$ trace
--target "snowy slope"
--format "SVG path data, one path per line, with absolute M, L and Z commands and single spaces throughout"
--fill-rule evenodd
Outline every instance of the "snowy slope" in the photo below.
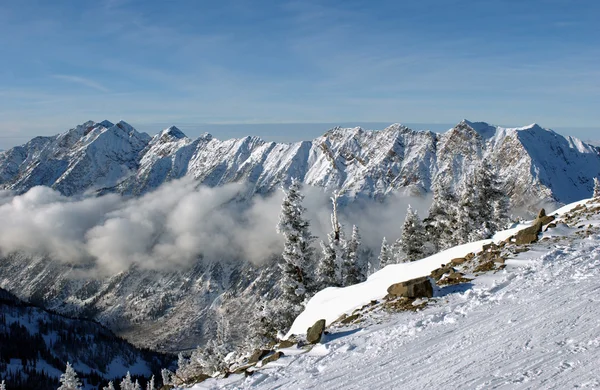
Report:
M 215 186 L 242 181 L 250 183 L 253 192 L 266 193 L 295 177 L 310 185 L 342 190 L 348 198 L 380 198 L 391 192 L 403 189 L 418 193 L 429 191 L 437 183 L 457 183 L 470 173 L 482 158 L 487 157 L 498 170 L 515 205 L 520 205 L 553 200 L 568 203 L 586 196 L 592 191 L 592 177 L 600 175 L 600 159 L 597 148 L 570 137 L 565 137 L 536 125 L 510 129 L 464 120 L 444 134 L 437 134 L 427 131 L 414 131 L 397 123 L 381 131 L 369 131 L 358 128 L 334 128 L 314 140 L 289 144 L 266 142 L 255 136 L 221 141 L 206 133 L 193 141 L 175 127 L 171 127 L 152 137 L 138 132 L 122 120 L 115 125 L 107 121 L 97 123 L 89 121 L 55 137 L 37 137 L 26 144 L 0 153 L 0 184 L 2 188 L 25 192 L 33 186 L 42 184 L 55 188 L 67 195 L 81 194 L 91 190 L 139 195 L 157 188 L 164 182 L 190 175 L 203 184 Z
M 55 389 L 57 381 L 63 371 L 68 360 L 90 390 L 97 379 L 106 382 L 123 377 L 128 371 L 132 374 L 148 378 L 154 373 L 158 375 L 161 368 L 172 363 L 173 357 L 139 349 L 114 335 L 110 330 L 93 321 L 66 317 L 21 301 L 4 290 L 0 289 L 0 374 L 0 380 L 6 380 L 8 388 L 16 388 L 16 384 L 20 382 L 21 388 Z
M 333 329 L 323 342 L 308 352 L 293 348 L 283 350 L 285 356 L 257 371 L 251 376 L 233 375 L 226 379 L 212 379 L 192 387 L 196 389 L 234 388 L 239 389 L 352 389 L 377 388 L 385 389 L 506 388 L 553 388 L 600 388 L 600 309 L 598 294 L 600 288 L 600 204 L 585 204 L 590 211 L 569 216 L 568 212 L 584 202 L 579 202 L 556 211 L 564 218 L 558 220 L 557 227 L 544 233 L 544 239 L 506 261 L 507 266 L 504 270 L 479 276 L 469 283 L 438 289 L 435 297 L 424 310 L 383 315 L 363 326 L 357 325 Z M 348 289 L 338 289 L 334 295 L 347 295 L 347 301 L 356 299 Z M 398 280 L 404 279 L 395 267 L 386 267 L 381 273 L 398 274 Z M 373 284 L 384 277 L 380 275 L 365 282 Z M 426 259 L 418 267 L 428 268 Z

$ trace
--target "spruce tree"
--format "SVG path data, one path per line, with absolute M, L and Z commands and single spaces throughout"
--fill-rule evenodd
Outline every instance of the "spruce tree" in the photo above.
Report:
M 120 390 L 135 390 L 134 384 L 131 378 L 130 372 L 128 371 L 126 375 L 122 380 L 120 384 Z
M 454 246 L 453 234 L 453 230 L 456 225 L 457 211 L 458 213 L 457 205 L 458 201 L 455 195 L 448 186 L 444 186 L 438 181 L 433 187 L 433 201 L 429 211 L 428 216 L 424 221 L 427 242 L 432 246 L 431 252 L 435 253 L 448 248 Z
M 594 185 L 593 198 L 600 198 L 600 180 L 596 177 L 594 177 Z
M 393 256 L 391 252 L 391 248 L 389 246 L 385 237 L 384 237 L 382 241 L 382 243 L 379 258 L 379 269 L 382 269 L 388 265 L 393 264 Z
M 170 385 L 174 384 L 172 382 L 173 373 L 170 370 L 163 368 L 161 371 L 162 382 L 164 386 Z
M 365 266 L 367 265 L 361 250 L 361 239 L 358 227 L 354 224 L 351 237 L 347 244 L 347 252 L 344 260 L 343 273 L 343 286 L 347 286 L 359 283 L 365 280 L 367 271 Z
M 112 381 L 110 381 L 107 386 L 103 387 L 103 390 L 115 390 L 115 389 L 114 385 Z
M 409 205 L 403 226 L 400 248 L 408 261 L 413 261 L 418 260 L 424 257 L 425 247 L 425 230 L 421 220 L 415 210 Z
M 78 378 L 76 373 L 69 362 L 67 362 L 66 367 L 65 373 L 61 374 L 60 380 L 61 386 L 56 390 L 81 390 L 82 385 Z
M 7 390 L 6 388 L 5 381 L 6 380 L 2 380 L 0 383 L 0 390 Z
M 282 277 L 279 283 L 282 295 L 277 303 L 279 315 L 277 320 L 284 325 L 289 326 L 298 314 L 302 311 L 304 302 L 312 292 L 310 288 L 312 282 L 309 278 L 309 270 L 313 257 L 312 243 L 314 239 L 309 230 L 310 222 L 304 218 L 305 208 L 301 205 L 304 197 L 300 191 L 300 181 L 292 179 L 291 185 L 285 194 L 276 231 L 284 236 L 284 250 L 282 256 L 282 261 L 279 265 L 282 271 Z
M 456 215 L 456 224 L 454 228 L 453 245 L 489 238 L 498 230 L 504 227 L 508 220 L 507 216 L 508 202 L 507 198 L 501 189 L 501 184 L 487 160 L 483 160 L 472 175 L 467 176 L 460 186 L 459 192 L 460 196 L 458 202 L 459 206 Z
M 151 378 L 148 382 L 146 388 L 146 390 L 156 390 L 155 385 L 155 378 L 153 374 Z
M 332 286 L 342 286 L 344 282 L 344 269 L 347 263 L 346 259 L 347 253 L 347 244 L 344 238 L 342 226 L 339 222 L 337 211 L 337 202 L 339 195 L 335 192 L 331 199 L 333 207 L 331 216 L 332 230 L 328 235 L 328 243 L 321 241 L 322 253 L 316 272 L 317 276 L 317 288 L 321 289 Z

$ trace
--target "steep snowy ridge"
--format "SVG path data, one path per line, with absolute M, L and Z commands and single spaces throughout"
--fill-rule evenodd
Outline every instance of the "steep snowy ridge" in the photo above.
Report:
M 600 330 L 598 296 L 600 285 L 600 203 L 598 199 L 586 199 L 555 210 L 556 220 L 540 236 L 540 241 L 513 252 L 496 272 L 478 273 L 468 276 L 473 280 L 456 285 L 436 287 L 434 296 L 427 305 L 416 311 L 365 311 L 360 321 L 331 328 L 316 346 L 280 348 L 281 357 L 273 362 L 257 366 L 251 375 L 234 375 L 220 379 L 210 379 L 191 388 L 196 389 L 361 389 L 374 387 L 379 389 L 468 388 L 538 388 L 551 389 L 600 387 Z M 382 300 L 387 285 L 427 274 L 441 263 L 448 264 L 452 258 L 480 248 L 490 240 L 464 245 L 416 262 L 388 266 L 370 277 L 356 293 L 356 286 L 325 289 L 312 298 L 290 332 L 303 334 L 310 323 L 361 307 L 366 300 Z M 512 236 L 521 226 L 496 234 L 495 241 Z
M 138 195 L 151 191 L 167 181 L 189 175 L 206 185 L 217 186 L 236 181 L 248 181 L 256 193 L 266 193 L 295 177 L 310 185 L 341 190 L 350 198 L 362 197 L 380 198 L 391 192 L 404 189 L 417 193 L 428 192 L 436 184 L 459 183 L 483 157 L 488 157 L 497 168 L 515 205 L 528 205 L 532 200 L 570 202 L 585 196 L 592 190 L 592 178 L 600 174 L 600 158 L 597 148 L 570 137 L 565 137 L 535 125 L 519 128 L 503 128 L 484 123 L 464 120 L 444 134 L 411 130 L 397 123 L 381 131 L 335 128 L 314 140 L 288 144 L 278 144 L 251 137 L 221 141 L 206 134 L 192 141 L 173 126 L 152 137 L 138 132 L 122 120 L 115 125 L 107 121 L 96 123 L 89 121 L 56 137 L 39 137 L 22 146 L 0 153 L 0 184 L 3 188 L 23 192 L 36 185 L 48 185 L 69 196 L 100 189 L 102 193 L 114 191 Z
M 45 185 L 56 189 L 66 195 L 74 195 L 99 188 L 114 186 L 132 171 L 137 171 L 139 154 L 151 138 L 146 134 L 137 132 L 133 127 L 122 121 L 114 125 L 106 120 L 100 124 L 89 121 L 55 137 L 38 137 L 24 145 L 0 154 L 0 176 L 6 179 L 5 188 L 23 192 L 37 185 Z

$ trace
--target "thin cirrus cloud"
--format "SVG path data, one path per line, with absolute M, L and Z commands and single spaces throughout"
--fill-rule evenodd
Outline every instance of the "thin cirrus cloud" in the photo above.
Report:
M 82 77 L 73 75 L 64 75 L 58 74 L 52 76 L 53 78 L 76 84 L 93 89 L 98 91 L 107 93 L 110 92 L 108 88 L 99 83 L 87 78 Z

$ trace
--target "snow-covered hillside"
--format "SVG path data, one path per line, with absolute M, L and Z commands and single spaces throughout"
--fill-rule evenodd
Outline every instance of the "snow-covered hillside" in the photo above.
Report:
M 6 291 L 0 288 L 0 381 L 5 380 L 8 388 L 55 389 L 67 362 L 71 363 L 83 381 L 86 389 L 96 388 L 100 384 L 105 385 L 109 380 L 120 379 L 129 371 L 132 375 L 148 379 L 153 373 L 158 375 L 161 368 L 171 364 L 173 356 L 159 354 L 146 350 L 139 350 L 124 340 L 117 337 L 108 329 L 93 321 L 65 317 L 60 315 L 21 301 Z
M 139 195 L 155 189 L 166 181 L 190 175 L 205 185 L 214 186 L 243 181 L 251 184 L 251 192 L 266 193 L 296 177 L 309 185 L 341 190 L 350 198 L 380 198 L 391 192 L 405 188 L 418 193 L 429 191 L 437 183 L 457 183 L 470 173 L 482 158 L 487 157 L 498 170 L 514 205 L 525 205 L 546 201 L 570 202 L 585 197 L 592 190 L 592 178 L 600 174 L 600 159 L 597 148 L 570 137 L 565 137 L 536 125 L 509 129 L 465 120 L 442 135 L 426 131 L 414 131 L 397 123 L 381 131 L 367 131 L 360 128 L 334 128 L 315 140 L 288 144 L 266 142 L 256 137 L 220 141 L 208 133 L 192 141 L 176 127 L 170 127 L 153 137 L 138 132 L 125 122 L 87 122 L 58 136 L 34 138 L 26 144 L 0 153 L 0 186 L 22 193 L 36 185 L 50 186 L 67 195 L 81 194 L 91 190 Z
M 434 296 L 422 310 L 398 312 L 375 311 L 365 314 L 356 324 L 333 327 L 314 348 L 282 348 L 283 357 L 254 371 L 252 376 L 233 375 L 225 379 L 211 379 L 193 387 L 197 389 L 235 388 L 240 389 L 361 389 L 374 387 L 383 389 L 462 388 L 600 388 L 600 308 L 598 294 L 600 290 L 600 203 L 592 200 L 574 203 L 556 211 L 557 219 L 544 230 L 536 244 L 516 246 L 505 240 L 504 247 L 509 255 L 502 259 L 503 265 L 494 271 L 469 274 L 470 282 L 436 288 Z M 388 284 L 427 274 L 442 263 L 446 264 L 455 256 L 462 256 L 482 248 L 482 242 L 455 248 L 443 254 L 409 264 L 388 266 L 364 282 L 361 292 L 367 295 L 355 294 L 354 286 L 341 289 L 325 289 L 310 301 L 304 314 L 299 317 L 292 331 L 305 332 L 307 323 L 319 318 L 329 318 L 362 306 L 365 300 L 382 300 Z M 518 229 L 497 234 L 495 240 L 504 240 Z M 340 305 L 336 313 L 328 313 L 336 305 Z

